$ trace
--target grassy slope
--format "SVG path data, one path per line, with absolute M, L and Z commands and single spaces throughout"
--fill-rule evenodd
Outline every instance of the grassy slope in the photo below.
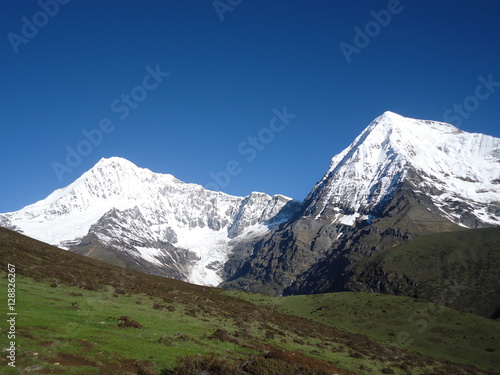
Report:
M 0 228 L 0 268 L 5 273 L 7 262 L 16 265 L 17 313 L 17 369 L 6 368 L 4 356 L 0 365 L 2 373 L 20 374 L 25 367 L 38 368 L 35 373 L 46 374 L 158 374 L 167 369 L 173 369 L 179 361 L 179 357 L 196 354 L 227 358 L 240 363 L 253 357 L 248 372 L 255 374 L 278 374 L 286 368 L 302 368 L 298 373 L 322 374 L 375 373 L 417 374 L 452 373 L 457 374 L 482 373 L 477 369 L 442 361 L 449 358 L 441 353 L 442 342 L 430 343 L 429 352 L 436 358 L 391 346 L 378 326 L 391 326 L 391 320 L 368 309 L 358 309 L 359 321 L 348 322 L 355 306 L 368 302 L 375 295 L 345 294 L 345 308 L 333 299 L 335 295 L 279 298 L 201 287 L 126 270 L 56 249 Z M 479 350 L 466 353 L 470 346 L 457 338 L 473 333 L 473 327 L 464 327 L 455 337 L 459 349 L 465 353 L 465 362 L 472 363 Z M 390 311 L 397 317 L 401 303 L 394 303 L 392 297 L 375 308 Z M 498 329 L 485 320 L 478 320 L 474 322 L 498 341 Z M 143 328 L 120 328 L 117 318 L 127 316 L 141 324 Z M 484 362 L 475 364 L 486 369 L 499 367 L 485 356 Z M 456 312 L 442 312 L 439 318 L 458 319 Z M 6 323 L 0 326 L 2 348 L 6 339 Z M 336 306 L 331 317 L 320 314 L 328 312 L 322 306 Z M 429 337 L 440 338 L 442 333 L 429 328 Z M 0 277 L 0 290 L 7 288 L 7 279 Z M 464 324 L 470 321 L 465 318 L 452 323 Z M 375 340 L 348 331 L 368 334 Z M 4 302 L 0 309 L 3 316 L 7 306 Z M 372 319 L 373 328 L 362 324 Z
M 372 283 L 378 279 L 383 284 L 388 282 L 399 290 L 398 294 L 407 295 L 416 295 L 427 300 L 445 301 L 447 305 L 467 312 L 472 312 L 488 317 L 494 316 L 500 309 L 500 288 L 498 280 L 498 271 L 500 267 L 500 227 L 435 234 L 421 237 L 399 246 L 386 251 L 357 265 L 353 271 L 356 275 L 353 279 L 352 286 L 356 289 L 363 291 L 368 280 Z
M 282 312 L 306 318 L 351 332 L 365 335 L 373 340 L 456 362 L 469 364 L 497 371 L 500 369 L 500 322 L 427 302 L 420 302 L 410 298 L 371 293 L 354 293 L 347 292 L 318 295 L 296 296 L 282 298 L 263 295 L 248 295 L 247 298 L 251 298 L 257 303 L 272 306 Z
M 175 307 L 175 311 L 169 311 L 154 305 L 166 305 L 162 300 L 144 295 L 122 295 L 110 290 L 100 292 L 65 286 L 52 287 L 46 282 L 35 282 L 31 279 L 22 277 L 17 280 L 18 308 L 18 362 L 22 368 L 26 366 L 42 365 L 47 373 L 55 373 L 62 368 L 65 373 L 81 373 L 87 360 L 88 373 L 98 374 L 102 371 L 108 371 L 123 361 L 127 366 L 123 371 L 137 372 L 140 367 L 156 370 L 173 367 L 178 356 L 196 353 L 205 354 L 214 353 L 239 357 L 256 351 L 207 338 L 218 327 L 235 328 L 232 324 L 226 325 L 221 323 L 216 316 L 204 316 L 202 320 L 189 314 L 183 304 L 169 304 L 170 308 Z M 141 324 L 143 328 L 119 328 L 117 317 L 128 316 Z M 2 288 L 6 284 L 2 278 Z

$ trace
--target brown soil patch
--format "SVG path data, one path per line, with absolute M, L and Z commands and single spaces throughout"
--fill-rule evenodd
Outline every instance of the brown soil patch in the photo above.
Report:
M 81 367 L 86 366 L 100 369 L 100 375 L 132 374 L 137 374 L 142 370 L 144 366 L 132 359 L 117 360 L 116 362 L 104 362 L 98 361 L 98 362 L 90 360 L 84 357 L 72 354 L 60 352 L 57 357 L 47 360 L 47 363 L 53 364 L 57 363 L 61 366 L 76 367 Z M 64 371 L 53 367 L 50 372 L 51 374 L 64 373 Z
M 76 367 L 83 366 L 98 367 L 97 363 L 93 361 L 87 359 L 83 357 L 72 354 L 64 353 L 59 353 L 57 358 L 55 360 L 54 358 L 54 363 L 59 363 L 60 365 L 67 366 L 74 366 Z

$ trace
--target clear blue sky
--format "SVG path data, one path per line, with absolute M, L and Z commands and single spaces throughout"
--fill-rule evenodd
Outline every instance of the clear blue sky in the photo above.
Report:
M 0 212 L 15 211 L 48 195 L 51 191 L 69 184 L 103 157 L 119 156 L 157 172 L 170 173 L 182 180 L 205 185 L 213 181 L 210 174 L 225 170 L 229 161 L 236 161 L 229 169 L 239 171 L 221 191 L 242 196 L 257 191 L 303 199 L 328 168 L 330 158 L 348 145 L 375 117 L 388 110 L 413 118 L 455 121 L 463 130 L 499 136 L 500 83 L 477 89 L 482 79 L 500 82 L 500 2 L 493 0 L 474 1 L 452 0 L 384 1 L 320 0 L 312 2 L 293 0 L 219 0 L 219 15 L 212 0 L 98 1 L 64 0 L 57 10 L 52 0 L 46 0 L 45 11 L 37 1 L 3 1 L 0 5 L 0 122 L 1 132 L 0 169 Z M 85 138 L 81 131 L 95 129 L 108 117 L 113 127 L 74 167 L 57 177 L 52 163 L 66 164 L 67 146 L 75 149 Z M 280 121 L 273 122 L 275 131 L 269 130 L 274 108 L 282 110 L 285 105 L 288 113 L 297 115 L 284 127 Z M 147 78 L 147 67 L 169 73 L 168 77 Z M 125 111 L 122 96 L 134 92 L 136 100 Z M 247 138 L 260 135 L 267 143 L 252 147 Z M 347 57 L 340 47 L 342 42 L 358 49 Z M 457 115 L 454 104 L 465 105 L 471 110 Z M 356 35 L 355 27 L 370 33 L 369 40 Z M 26 22 L 39 24 L 35 32 Z

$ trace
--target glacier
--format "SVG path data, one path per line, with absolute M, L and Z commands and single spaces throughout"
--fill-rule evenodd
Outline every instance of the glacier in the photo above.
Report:
M 159 248 L 155 248 L 155 243 L 167 242 L 194 253 L 196 260 L 190 262 L 190 270 L 185 280 L 198 284 L 217 286 L 221 281 L 221 269 L 232 249 L 232 243 L 244 240 L 255 232 L 264 233 L 287 219 L 293 210 L 284 209 L 287 204 L 296 205 L 291 198 L 281 195 L 270 196 L 263 193 L 254 192 L 246 197 L 239 197 L 204 189 L 201 185 L 185 183 L 168 174 L 155 173 L 145 168 L 140 168 L 124 158 L 112 157 L 102 159 L 92 168 L 67 187 L 57 190 L 44 199 L 15 212 L 0 215 L 0 225 L 16 230 L 41 241 L 66 249 L 77 244 L 90 232 L 95 233 L 101 244 L 127 252 L 133 257 L 141 257 L 151 263 L 162 263 L 162 258 L 168 258 L 169 254 Z M 96 225 L 101 221 L 103 225 Z

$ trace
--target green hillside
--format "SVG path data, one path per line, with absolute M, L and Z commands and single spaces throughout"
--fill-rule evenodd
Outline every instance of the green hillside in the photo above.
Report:
M 294 296 L 283 298 L 260 295 L 246 295 L 255 302 L 270 306 L 284 313 L 304 317 L 323 324 L 333 326 L 354 333 L 365 335 L 374 341 L 457 362 L 493 369 L 500 369 L 500 322 L 431 303 L 418 301 L 410 298 L 372 293 L 343 292 L 318 295 Z
M 390 339 L 398 336 L 385 335 L 383 327 L 394 326 L 393 334 L 399 335 L 396 317 L 427 306 L 406 298 L 359 294 L 347 294 L 280 298 L 197 286 L 174 280 L 133 272 L 61 250 L 0 228 L 0 265 L 3 277 L 8 271 L 8 263 L 16 266 L 16 368 L 7 367 L 7 355 L 1 357 L 0 372 L 7 374 L 150 374 L 192 375 L 200 370 L 208 370 L 215 374 L 319 374 L 492 374 L 500 370 L 500 365 L 495 361 L 500 334 L 496 322 L 447 309 L 439 314 L 438 321 L 457 326 L 455 337 L 446 330 L 446 342 L 439 341 L 444 334 L 433 326 L 427 329 L 426 338 L 427 351 L 394 346 Z M 0 327 L 1 347 L 7 347 L 8 324 L 5 320 Z M 444 348 L 453 341 L 458 353 L 453 359 Z M 488 335 L 473 341 L 463 337 L 473 337 L 478 327 Z M 0 277 L 0 288 L 7 292 L 9 279 Z M 8 304 L 2 299 L 1 313 L 6 316 Z M 372 303 L 373 309 L 365 308 Z
M 500 268 L 500 227 L 480 229 L 426 235 L 386 251 L 370 259 L 361 262 L 353 268 L 347 286 L 349 290 L 366 291 L 374 291 L 400 295 L 412 296 L 446 305 L 467 312 L 471 312 L 487 317 L 497 318 L 500 311 L 500 280 L 497 273 Z

